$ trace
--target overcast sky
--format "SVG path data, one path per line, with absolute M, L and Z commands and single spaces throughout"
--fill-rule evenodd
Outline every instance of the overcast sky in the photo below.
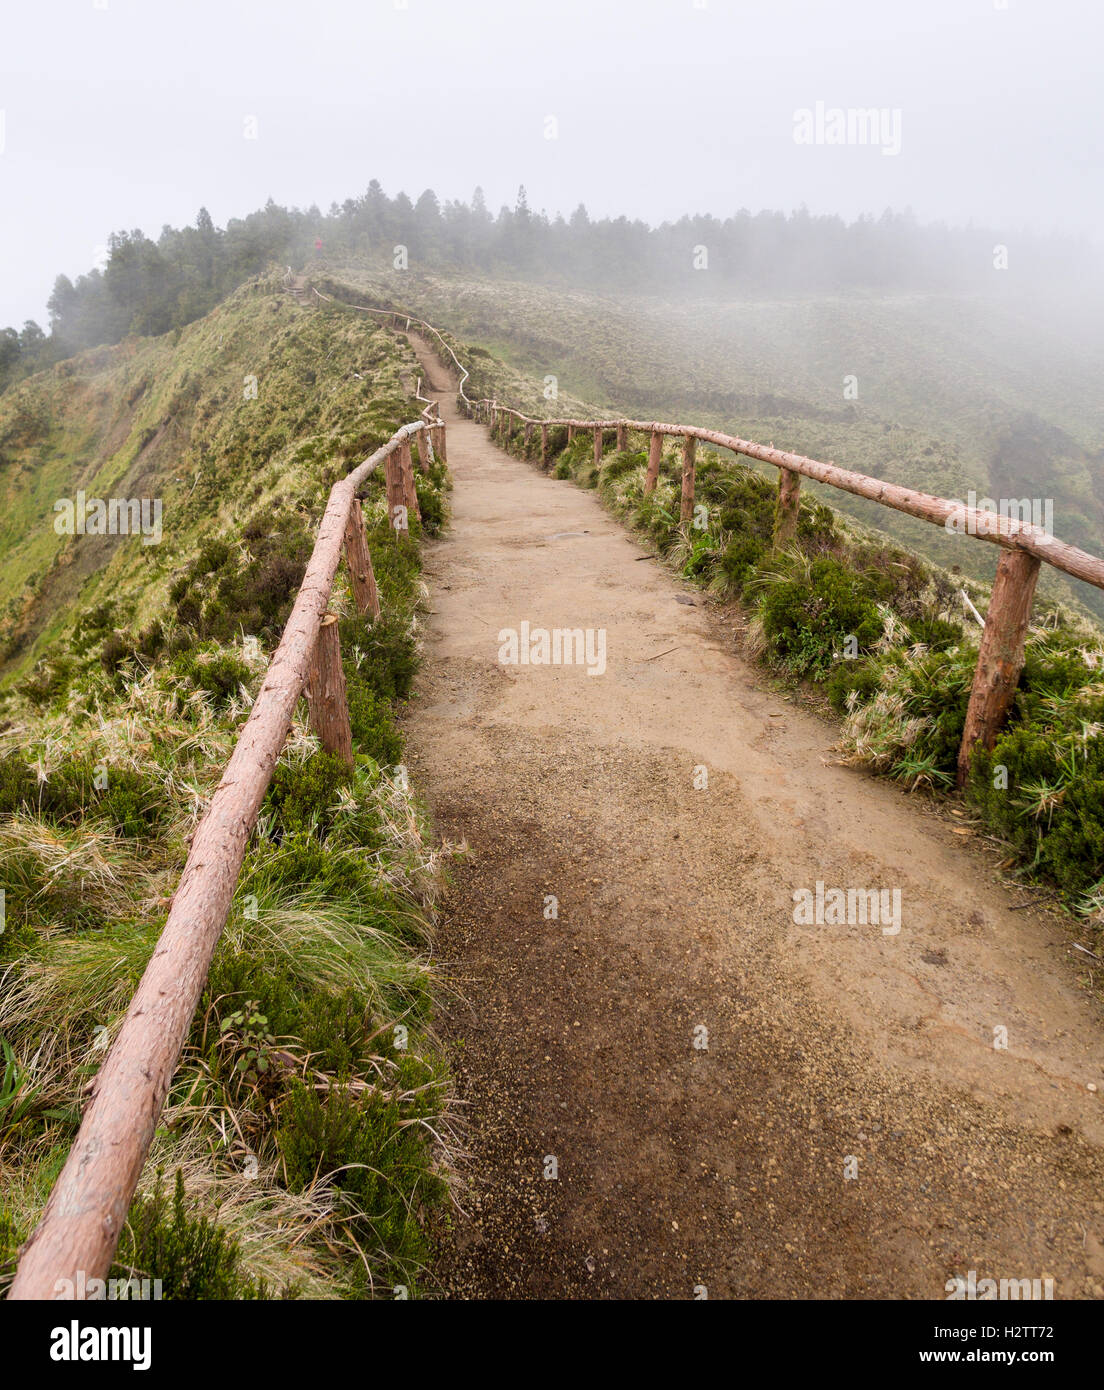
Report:
M 111 230 L 189 223 L 204 204 L 220 226 L 266 201 L 327 208 L 380 179 L 386 191 L 466 199 L 480 183 L 494 211 L 525 183 L 531 208 L 568 212 L 582 200 L 593 215 L 624 213 L 656 222 L 693 211 L 807 207 L 847 215 L 911 206 L 920 218 L 981 222 L 1003 230 L 1063 228 L 1098 238 L 1102 198 L 1103 19 L 1096 0 L 551 0 L 53 0 L 1 0 L 0 325 L 44 316 L 54 275 L 88 270 Z M 885 109 L 885 139 L 874 145 L 817 143 L 816 103 L 824 110 Z M 812 143 L 795 142 L 795 111 L 813 112 Z M 247 118 L 255 118 L 257 139 L 245 139 Z

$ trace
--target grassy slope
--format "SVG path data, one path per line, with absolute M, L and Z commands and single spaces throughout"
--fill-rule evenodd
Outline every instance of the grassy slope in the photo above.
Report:
M 7 895 L 6 929 L 0 937 L 0 1285 L 6 1280 L 75 1133 L 82 1091 L 115 1030 L 159 931 L 197 818 L 223 767 L 295 594 L 329 484 L 419 410 L 409 393 L 417 367 L 407 344 L 348 310 L 300 310 L 270 277 L 248 285 L 181 335 L 86 354 L 0 397 L 9 539 L 9 670 L 0 735 L 0 876 Z M 391 710 L 407 694 L 417 660 L 418 534 L 401 545 L 387 526 L 381 482 L 369 482 L 364 504 L 385 617 L 369 628 L 354 613 L 342 579 L 335 590 L 358 757 L 351 776 L 320 753 L 300 713 L 281 759 L 120 1249 L 118 1269 L 163 1279 L 166 1296 L 363 1295 L 401 1283 L 414 1292 L 427 1255 L 426 1219 L 446 1194 L 447 1090 L 431 1033 L 432 976 L 427 965 L 439 858 L 401 769 L 402 743 Z M 61 541 L 51 532 L 52 499 L 81 487 L 104 497 L 139 491 L 164 497 L 164 543 Z M 426 526 L 441 524 L 447 479 L 440 466 L 417 479 Z M 258 399 L 243 398 L 242 378 L 258 376 Z
M 500 355 L 532 378 L 555 372 L 562 389 L 617 413 L 686 421 L 723 429 L 946 497 L 1052 497 L 1056 534 L 1099 554 L 1104 530 L 1104 412 L 1097 385 L 1104 362 L 1104 343 L 1098 326 L 1071 308 L 1068 319 L 1079 327 L 1067 338 L 1044 309 L 1003 295 L 672 301 L 610 297 L 514 282 L 367 273 L 345 265 L 341 274 L 381 293 L 401 297 L 411 309 Z M 996 565 L 994 550 L 838 492 L 813 488 L 825 500 L 949 567 L 988 582 Z M 1044 567 L 1042 593 L 1104 613 L 1104 595 Z M 858 400 L 844 400 L 843 377 L 858 377 Z
M 56 633 L 74 602 L 89 605 L 119 595 L 140 619 L 160 609 L 171 572 L 198 537 L 225 524 L 248 501 L 291 492 L 308 474 L 289 443 L 336 439 L 339 458 L 361 446 L 360 437 L 381 439 L 378 421 L 393 418 L 413 378 L 413 361 L 395 356 L 389 339 L 368 321 L 338 312 L 304 315 L 273 279 L 249 283 L 208 316 L 176 334 L 92 350 L 29 379 L 0 396 L 0 478 L 4 503 L 0 635 L 5 641 L 6 671 L 23 670 Z M 58 536 L 53 527 L 55 498 L 74 496 L 79 488 L 89 496 L 152 496 L 163 500 L 164 542 L 147 548 L 129 538 Z M 257 377 L 257 399 L 245 398 L 245 378 Z

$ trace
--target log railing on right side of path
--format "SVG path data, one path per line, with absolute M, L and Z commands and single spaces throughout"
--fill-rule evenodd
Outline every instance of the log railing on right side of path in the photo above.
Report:
M 796 532 L 802 476 L 937 525 L 953 522 L 957 531 L 1002 547 L 980 644 L 958 759 L 958 785 L 964 785 L 975 748 L 991 749 L 1008 714 L 1022 670 L 1033 599 L 1042 563 L 1104 590 L 1104 560 L 1056 538 L 1042 528 L 1011 516 L 961 504 L 796 454 L 709 429 L 687 425 L 619 419 L 536 418 L 488 399 L 471 402 L 461 395 L 462 405 L 474 418 L 489 425 L 493 436 L 508 445 L 517 424 L 531 437 L 533 429 L 541 428 L 541 465 L 548 466 L 550 428 L 566 428 L 570 439 L 579 430 L 593 432 L 596 465 L 601 463 L 606 432 L 614 432 L 618 449 L 625 449 L 629 431 L 649 436 L 649 460 L 644 493 L 655 490 L 665 436 L 683 440 L 680 519 L 685 524 L 694 514 L 695 452 L 698 441 L 777 467 L 780 475 L 774 538 L 776 545 L 786 544 Z

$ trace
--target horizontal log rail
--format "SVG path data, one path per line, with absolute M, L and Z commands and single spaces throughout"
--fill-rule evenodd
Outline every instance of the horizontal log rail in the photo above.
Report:
M 348 721 L 335 624 L 327 619 L 327 608 L 344 546 L 348 555 L 358 609 L 369 614 L 380 611 L 355 493 L 364 481 L 395 454 L 409 458 L 411 439 L 445 429 L 433 416 L 404 425 L 388 441 L 332 487 L 301 586 L 258 695 L 206 811 L 198 825 L 164 927 L 114 1041 L 98 1073 L 76 1137 L 39 1222 L 23 1249 L 9 1299 L 49 1299 L 56 1296 L 57 1281 L 106 1277 L 174 1073 L 228 915 L 247 845 L 301 694 L 310 685 L 312 723 L 327 750 L 349 760 Z M 358 542 L 351 521 L 361 526 Z
M 548 429 L 566 427 L 569 443 L 579 430 L 593 432 L 595 465 L 601 465 L 605 432 L 614 432 L 618 449 L 626 448 L 629 430 L 649 435 L 650 445 L 644 491 L 647 496 L 656 488 L 664 436 L 683 440 L 680 523 L 685 524 L 694 513 L 695 447 L 697 440 L 779 468 L 779 489 L 774 534 L 776 547 L 793 540 L 798 522 L 800 481 L 803 476 L 933 524 L 995 544 L 1003 550 L 982 635 L 958 758 L 957 784 L 965 785 L 976 748 L 992 749 L 1008 715 L 1021 674 L 1035 588 L 1042 563 L 1104 590 L 1104 559 L 1058 539 L 1042 528 L 1013 516 L 965 505 L 803 456 L 703 427 L 624 419 L 536 418 L 487 398 L 467 404 L 474 419 L 489 424 L 492 435 L 508 446 L 516 424 L 525 425 L 527 440 L 534 425 L 541 428 L 541 466 L 549 464 Z
M 590 431 L 615 431 L 619 428 L 661 436 L 693 438 L 743 456 L 753 458 L 875 502 L 939 526 L 953 518 L 962 524 L 963 532 L 1010 549 L 1027 551 L 1055 568 L 1099 588 L 1104 588 L 1104 560 L 1048 534 L 1044 529 L 986 509 L 968 507 L 931 494 L 876 479 L 859 473 L 710 429 L 687 425 L 619 419 L 589 420 L 566 418 L 535 418 L 488 400 L 472 403 L 490 409 L 517 422 Z

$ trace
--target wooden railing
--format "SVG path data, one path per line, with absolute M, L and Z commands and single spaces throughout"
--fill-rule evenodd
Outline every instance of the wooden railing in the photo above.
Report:
M 649 435 L 649 457 L 644 493 L 655 490 L 665 436 L 683 439 L 680 518 L 686 524 L 693 516 L 695 488 L 695 449 L 698 440 L 779 468 L 779 487 L 774 536 L 776 546 L 792 540 L 797 528 L 801 477 L 807 477 L 939 526 L 953 520 L 964 533 L 1002 547 L 981 640 L 958 758 L 958 784 L 964 785 L 975 748 L 992 748 L 1013 700 L 1021 672 L 1034 594 L 1042 562 L 1104 590 L 1104 560 L 1056 538 L 1040 527 L 1014 517 L 960 504 L 802 456 L 705 428 L 657 422 L 530 417 L 490 399 L 468 402 L 472 416 L 490 425 L 492 434 L 508 446 L 516 424 L 525 429 L 527 441 L 538 427 L 541 432 L 541 463 L 548 466 L 550 427 L 567 428 L 569 440 L 577 430 L 593 432 L 595 465 L 601 464 L 605 433 L 615 431 L 617 448 L 625 449 L 629 431 Z
M 418 421 L 406 425 L 331 489 L 304 578 L 259 693 L 212 799 L 197 827 L 164 928 L 110 1050 L 98 1074 L 75 1141 L 36 1228 L 23 1249 L 9 1298 L 52 1299 L 59 1280 L 105 1278 L 232 900 L 248 842 L 301 693 L 307 692 L 312 727 L 326 750 L 352 764 L 352 744 L 336 618 L 326 612 L 343 548 L 357 611 L 372 620 L 380 609 L 357 489 L 382 463 L 386 471 L 388 517 L 397 534 L 408 530 L 409 514 L 417 509 L 411 443 L 417 435 L 423 469 L 434 447 L 445 458 L 445 426 L 431 401 Z

